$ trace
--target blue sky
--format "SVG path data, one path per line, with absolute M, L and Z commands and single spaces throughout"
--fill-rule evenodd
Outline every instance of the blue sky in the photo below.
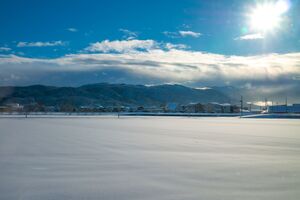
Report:
M 0 85 L 24 85 L 33 84 L 74 85 L 96 82 L 121 82 L 139 84 L 179 83 L 187 85 L 199 86 L 206 85 L 243 85 L 247 86 L 262 85 L 299 85 L 300 44 L 300 0 L 294 0 L 164 0 L 160 1 L 132 0 L 121 1 L 113 0 L 42 0 L 18 0 L 1 0 L 0 5 L 0 71 Z M 265 4 L 275 4 L 282 1 L 289 7 L 280 17 L 280 23 L 269 31 L 253 30 L 249 24 L 249 16 L 255 8 Z M 85 74 L 84 79 L 77 74 Z
M 247 19 L 246 15 L 249 10 L 257 1 L 249 0 L 218 0 L 214 1 L 196 0 L 174 0 L 152 1 L 130 0 L 123 1 L 105 0 L 86 1 L 72 0 L 60 1 L 56 0 L 48 1 L 2 0 L 0 8 L 1 26 L 0 38 L 1 46 L 6 45 L 18 52 L 22 52 L 27 56 L 50 57 L 61 56 L 68 53 L 73 53 L 82 49 L 91 43 L 107 39 L 114 40 L 123 38 L 123 33 L 119 29 L 125 29 L 139 33 L 137 38 L 177 43 L 183 43 L 189 46 L 194 50 L 230 55 L 251 55 L 272 52 L 286 53 L 300 51 L 300 22 L 299 1 L 294 0 L 288 15 L 292 19 L 293 28 L 286 25 L 285 29 L 271 35 L 266 40 L 247 41 L 233 40 L 243 34 L 243 28 L 247 26 Z M 69 44 L 61 48 L 38 48 L 16 48 L 14 43 L 21 41 L 64 41 Z M 202 33 L 201 37 L 196 38 L 190 37 L 184 37 L 173 38 L 167 37 L 162 32 L 175 32 L 184 30 Z M 78 32 L 68 31 L 71 27 Z

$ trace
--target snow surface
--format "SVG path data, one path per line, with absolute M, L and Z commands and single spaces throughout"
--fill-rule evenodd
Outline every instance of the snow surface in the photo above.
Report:
M 123 117 L 119 118 L 106 116 L 89 118 L 0 118 L 0 200 L 7 200 L 21 199 L 26 200 L 51 200 L 82 199 L 93 200 L 99 199 L 110 200 L 114 199 L 123 200 L 146 199 L 177 200 L 238 200 L 245 199 L 296 200 L 300 199 L 300 120 L 282 119 L 249 119 L 227 118 L 149 117 Z

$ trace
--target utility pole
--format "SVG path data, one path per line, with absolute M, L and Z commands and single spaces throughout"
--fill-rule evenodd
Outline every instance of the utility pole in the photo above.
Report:
M 241 96 L 240 104 L 241 102 L 240 111 L 240 119 L 242 117 L 243 113 L 243 96 Z
M 288 111 L 288 103 L 287 96 L 285 100 L 286 114 Z

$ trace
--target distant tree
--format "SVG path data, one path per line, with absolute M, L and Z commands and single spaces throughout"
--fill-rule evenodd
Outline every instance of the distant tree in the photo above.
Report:
M 75 112 L 76 110 L 75 106 L 69 103 L 65 103 L 60 106 L 60 111 L 63 112 Z

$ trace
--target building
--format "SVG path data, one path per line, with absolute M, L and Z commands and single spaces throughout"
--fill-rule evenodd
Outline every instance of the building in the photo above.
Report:
M 221 103 L 211 102 L 213 103 L 209 103 L 205 105 L 204 106 L 204 111 L 207 113 L 236 113 L 240 112 L 240 108 L 238 106 L 229 104 L 230 103 L 226 103 L 220 104 Z
M 8 109 L 9 112 L 19 112 L 23 111 L 24 108 L 25 107 L 17 103 L 9 103 L 5 105 Z
M 105 110 L 105 108 L 103 106 L 99 105 L 82 105 L 84 106 L 80 106 L 78 110 L 78 111 L 83 112 L 104 112 Z
M 0 106 L 0 112 L 8 112 L 9 110 L 10 109 L 6 106 Z
M 200 103 L 191 103 L 189 104 L 188 104 L 184 106 L 183 105 L 183 109 L 182 107 L 183 112 L 190 113 L 203 113 L 204 111 L 204 105 L 203 105 Z
M 176 103 L 167 103 L 165 107 L 166 112 L 176 112 L 177 110 L 178 104 Z
M 231 104 L 227 103 L 223 103 L 225 104 L 220 104 L 221 106 L 222 113 L 231 113 L 232 112 L 232 108 L 231 110 L 232 107 Z
M 144 111 L 146 112 L 155 113 L 160 113 L 164 112 L 164 108 L 155 106 L 150 106 L 148 107 L 144 107 Z
M 271 113 L 286 113 L 287 111 L 287 106 L 285 105 L 275 105 L 273 106 L 269 106 L 268 108 L 268 112 Z
M 268 109 L 268 113 L 300 113 L 300 104 L 293 104 L 291 105 L 279 105 L 269 106 Z
M 293 113 L 300 113 L 300 104 L 293 104 L 292 106 L 288 106 L 288 112 Z
M 206 113 L 222 113 L 222 108 L 221 104 L 214 102 L 210 103 L 209 103 L 204 106 L 204 109 Z
M 235 110 L 239 108 L 228 103 L 221 104 L 214 102 L 206 104 L 196 103 L 192 103 L 182 106 L 180 112 L 191 113 L 231 113 L 235 112 L 237 111 Z

